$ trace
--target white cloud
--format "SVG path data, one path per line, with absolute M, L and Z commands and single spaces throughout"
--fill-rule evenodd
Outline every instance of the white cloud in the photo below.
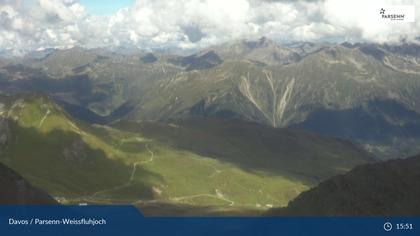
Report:
M 187 48 L 202 47 L 238 39 L 266 36 L 279 41 L 305 41 L 322 40 L 330 38 L 340 38 L 352 41 L 397 42 L 402 38 L 411 40 L 420 35 L 420 14 L 419 3 L 414 0 L 383 0 L 371 1 L 353 0 L 349 1 L 339 0 L 300 1 L 234 0 L 139 0 L 132 6 L 121 10 L 110 16 L 94 16 L 87 14 L 82 5 L 75 0 L 0 0 L 0 50 L 11 50 L 17 53 L 40 48 L 57 47 L 63 48 L 77 45 L 90 47 L 133 45 L 145 48 L 164 47 L 172 47 Z M 377 14 L 376 6 L 400 4 L 416 5 L 416 23 L 400 23 L 378 22 L 371 19 L 373 15 Z
M 9 50 L 17 53 L 44 47 L 66 47 L 78 43 L 74 38 L 74 32 L 71 26 L 75 26 L 79 24 L 84 24 L 84 20 L 88 17 L 83 8 L 80 4 L 74 1 L 64 0 L 41 0 L 37 1 L 19 0 L 21 1 L 2 0 L 0 3 L 0 36 L 3 40 L 0 41 L 0 50 Z
M 324 16 L 328 23 L 335 26 L 337 30 L 337 33 L 342 35 L 348 40 L 354 41 L 363 40 L 382 43 L 387 42 L 397 42 L 403 38 L 408 40 L 412 40 L 416 37 L 420 36 L 420 6 L 418 1 L 410 0 L 382 0 L 370 1 L 356 0 L 350 1 L 326 0 L 324 6 L 325 12 Z M 413 23 L 391 22 L 378 21 L 377 15 L 381 7 L 389 5 L 415 5 L 416 17 L 417 21 Z

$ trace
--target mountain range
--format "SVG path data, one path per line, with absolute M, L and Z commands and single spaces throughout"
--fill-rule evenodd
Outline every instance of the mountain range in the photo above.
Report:
M 303 43 L 286 46 L 281 46 L 266 38 L 255 41 L 240 41 L 213 47 L 189 56 L 179 56 L 162 53 L 138 52 L 122 54 L 104 49 L 92 49 L 74 48 L 66 50 L 47 50 L 45 54 L 12 60 L 3 64 L 0 70 L 0 83 L 2 92 L 9 93 L 34 91 L 46 93 L 66 108 L 68 112 L 77 118 L 92 123 L 106 124 L 121 119 L 132 121 L 144 120 L 163 121 L 175 120 L 198 116 L 203 117 L 232 118 L 255 122 L 274 127 L 288 127 L 312 131 L 324 135 L 347 139 L 359 144 L 382 159 L 413 155 L 419 152 L 420 116 L 419 94 L 420 82 L 420 58 L 418 53 L 420 46 L 413 44 L 403 44 L 399 46 L 370 44 L 325 44 Z
M 353 173 L 360 174 L 360 180 L 369 179 L 364 166 L 374 166 L 388 173 L 387 164 L 381 165 L 382 161 L 412 156 L 420 152 L 420 46 L 415 44 L 385 45 L 361 43 L 299 43 L 280 45 L 266 37 L 258 40 L 242 40 L 211 47 L 186 56 L 157 51 L 93 49 L 76 47 L 64 50 L 50 49 L 31 53 L 21 58 L 4 58 L 0 60 L 0 161 L 27 180 L 31 185 L 41 188 L 61 203 L 99 203 L 104 204 L 131 203 L 153 214 L 166 208 L 182 214 L 186 212 L 220 214 L 258 214 L 268 209 L 285 207 L 293 199 L 287 210 L 311 200 L 298 200 L 319 190 L 322 196 L 332 188 L 330 184 L 345 173 L 344 181 L 336 186 L 341 194 L 341 184 L 346 185 L 347 175 L 352 186 Z M 342 214 L 332 204 L 332 211 L 319 214 Z M 309 214 L 317 211 L 305 206 Z M 333 195 L 331 201 L 342 201 Z M 406 177 L 416 179 L 415 173 Z M 372 209 L 372 214 L 382 214 Z

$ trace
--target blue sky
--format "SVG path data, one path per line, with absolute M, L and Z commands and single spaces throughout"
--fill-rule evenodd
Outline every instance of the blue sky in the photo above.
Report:
M 109 15 L 114 13 L 118 10 L 122 8 L 130 6 L 134 1 L 135 0 L 80 0 L 80 2 L 87 10 L 90 14 L 97 15 Z

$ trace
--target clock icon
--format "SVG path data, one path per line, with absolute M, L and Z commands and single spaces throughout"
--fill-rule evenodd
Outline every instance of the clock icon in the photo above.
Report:
M 387 231 L 391 231 L 393 226 L 392 225 L 390 222 L 386 222 L 383 226 L 384 230 Z

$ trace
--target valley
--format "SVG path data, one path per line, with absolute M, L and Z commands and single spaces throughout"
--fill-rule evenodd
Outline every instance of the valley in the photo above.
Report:
M 168 204 L 195 207 L 209 207 L 223 212 L 235 209 L 246 209 L 257 212 L 276 206 L 284 206 L 297 195 L 325 178 L 344 172 L 359 164 L 373 162 L 374 158 L 352 144 L 347 142 L 330 138 L 321 138 L 313 134 L 288 130 L 276 130 L 253 123 L 244 123 L 210 119 L 167 124 L 163 123 L 144 122 L 136 123 L 127 122 L 116 123 L 110 126 L 92 125 L 73 119 L 60 107 L 43 95 L 15 95 L 2 97 L 1 101 L 3 105 L 2 126 L 8 129 L 7 137 L 1 148 L 0 161 L 12 168 L 29 180 L 33 185 L 41 187 L 62 204 L 84 203 L 105 204 Z M 302 148 L 312 155 L 310 159 L 298 151 Z M 308 169 L 301 169 L 302 163 L 307 163 Z M 261 137 L 250 138 L 256 133 L 261 133 Z M 262 144 L 256 141 L 261 138 Z
M 280 45 L 265 37 L 257 40 L 240 40 L 197 51 L 190 55 L 180 55 L 156 51 L 120 51 L 116 49 L 74 47 L 67 49 L 54 49 L 42 51 L 19 58 L 5 58 L 0 65 L 0 162 L 10 168 L 36 188 L 41 188 L 61 204 L 133 204 L 149 215 L 259 215 L 270 209 L 281 209 L 313 189 L 358 167 L 411 156 L 420 152 L 420 79 L 419 55 L 414 53 L 420 46 L 413 44 L 404 44 L 400 46 L 360 43 L 325 44 L 303 43 Z

